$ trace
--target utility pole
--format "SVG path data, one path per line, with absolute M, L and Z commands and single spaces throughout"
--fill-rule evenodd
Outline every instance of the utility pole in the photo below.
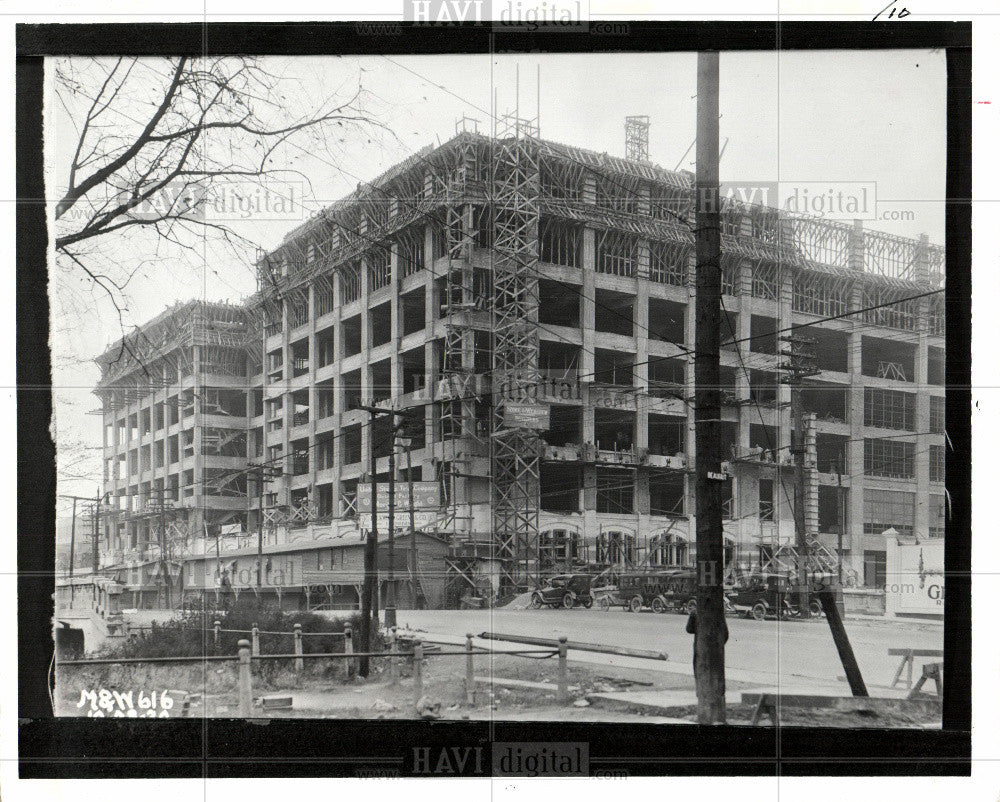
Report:
M 73 506 L 71 526 L 71 536 L 69 560 L 69 577 L 72 578 L 74 573 L 75 532 L 76 526 L 76 518 L 77 498 L 73 496 Z
M 804 463 L 805 454 L 803 408 L 801 393 L 803 378 L 820 373 L 815 366 L 815 353 L 809 348 L 816 341 L 797 335 L 789 335 L 780 338 L 790 346 L 780 353 L 789 360 L 781 365 L 781 369 L 787 373 L 781 380 L 790 385 L 793 426 L 793 434 L 791 451 L 794 461 L 795 490 L 794 495 L 794 521 L 796 540 L 797 591 L 799 615 L 804 618 L 809 618 L 811 614 L 809 607 L 810 598 L 808 569 L 809 547 L 805 523 L 805 496 Z
M 793 435 L 792 451 L 795 461 L 795 498 L 796 560 L 799 606 L 800 615 L 809 618 L 810 591 L 814 592 L 821 604 L 853 695 L 867 696 L 867 690 L 841 618 L 833 588 L 824 575 L 821 583 L 811 582 L 808 572 L 810 550 L 805 528 L 804 501 L 804 426 L 801 393 L 803 379 L 821 372 L 815 366 L 815 353 L 809 348 L 816 341 L 797 335 L 781 337 L 790 347 L 780 352 L 789 359 L 779 367 L 787 373 L 781 379 L 790 385 L 792 393 Z
M 388 412 L 376 406 L 359 404 L 356 408 L 368 411 L 370 416 L 369 435 L 369 450 L 371 497 L 371 521 L 369 535 L 365 543 L 364 558 L 364 580 L 362 594 L 362 610 L 360 651 L 370 652 L 372 629 L 378 626 L 377 586 L 378 580 L 377 553 L 377 464 L 375 444 L 375 422 L 379 416 Z M 363 678 L 369 675 L 370 659 L 362 656 L 359 660 L 359 673 Z
M 838 584 L 843 585 L 843 547 L 846 528 L 846 498 L 842 481 L 843 461 L 843 456 L 842 454 L 838 464 L 838 486 L 839 524 L 837 543 L 838 575 Z
M 87 496 L 80 496 L 65 494 L 60 494 L 59 498 L 71 499 L 73 502 L 73 518 L 71 524 L 70 565 L 69 575 L 73 577 L 74 569 L 73 563 L 75 558 L 75 537 L 77 506 L 77 502 L 92 502 L 94 498 Z M 92 523 L 94 527 L 92 546 L 93 558 L 93 570 L 96 575 L 99 565 L 97 534 L 97 528 L 99 519 L 96 506 L 92 514 Z M 97 505 L 99 506 L 102 499 L 98 490 Z M 110 494 L 107 492 L 103 498 L 107 498 Z
M 405 449 L 408 491 L 410 548 L 410 575 L 411 609 L 417 609 L 418 600 L 417 583 L 417 572 L 418 568 L 417 557 L 417 540 L 415 523 L 414 494 L 411 457 L 412 438 L 408 432 L 406 437 L 399 439 Z
M 410 593 L 411 609 L 417 609 L 417 573 L 418 569 L 417 554 L 417 538 L 416 534 L 414 492 L 412 472 L 411 451 L 414 432 L 415 412 L 412 408 L 393 413 L 400 419 L 395 425 L 394 440 L 398 440 L 405 450 L 407 479 L 410 546 L 410 562 L 409 567 L 410 579 Z
M 100 514 L 100 507 L 102 498 L 98 489 L 96 497 L 93 515 L 92 559 L 92 569 L 95 579 L 98 574 L 99 570 L 99 536 Z
M 263 541 L 263 518 L 264 476 L 263 463 L 257 467 L 258 510 L 257 521 L 258 536 L 257 541 L 257 560 L 256 583 L 259 592 L 262 587 L 263 561 L 263 555 L 262 551 Z
M 267 465 L 263 463 L 248 463 L 248 471 L 255 471 L 258 494 L 257 539 L 257 557 L 256 586 L 259 593 L 262 588 L 263 570 L 263 542 L 264 494 L 264 481 L 280 478 L 283 474 L 282 468 Z
M 385 611 L 385 625 L 387 629 L 395 627 L 397 622 L 396 609 L 394 563 L 395 552 L 394 547 L 395 513 L 395 490 L 396 482 L 395 473 L 396 469 L 395 460 L 395 425 L 391 434 L 389 458 L 389 488 L 388 511 L 388 562 L 387 595 Z
M 363 592 L 362 633 L 362 645 L 365 649 L 371 634 L 364 634 L 365 620 L 371 619 L 371 626 L 378 627 L 378 601 L 377 594 L 378 580 L 377 557 L 377 492 L 375 444 L 375 421 L 379 416 L 392 415 L 392 425 L 390 433 L 389 468 L 388 527 L 388 561 L 387 594 L 385 615 L 386 627 L 396 626 L 396 603 L 394 561 L 395 555 L 395 494 L 396 480 L 395 441 L 397 433 L 412 419 L 412 410 L 394 411 L 371 405 L 359 404 L 355 407 L 370 413 L 370 449 L 372 499 L 371 520 L 371 571 L 368 567 L 368 544 L 366 548 L 365 588 Z M 416 575 L 416 542 L 413 507 L 413 491 L 409 447 L 407 444 L 407 462 L 411 538 L 414 584 Z M 370 578 L 374 586 L 367 614 L 365 604 L 369 597 L 368 584 Z M 412 595 L 415 602 L 416 594 L 415 585 Z
M 165 505 L 164 490 L 161 486 L 159 490 L 159 538 L 160 552 L 161 586 L 163 590 L 164 607 L 168 609 L 171 605 L 171 598 L 169 583 L 169 569 L 167 561 L 167 541 L 165 525 Z
M 719 52 L 700 52 L 698 56 L 695 206 L 696 290 L 695 404 L 696 476 L 696 547 L 698 580 L 697 619 L 695 639 L 695 674 L 699 724 L 724 724 L 726 720 L 725 695 L 725 655 L 723 585 L 724 551 L 723 547 L 721 482 L 727 479 L 721 472 L 720 443 L 721 394 L 719 383 L 721 264 L 719 162 Z

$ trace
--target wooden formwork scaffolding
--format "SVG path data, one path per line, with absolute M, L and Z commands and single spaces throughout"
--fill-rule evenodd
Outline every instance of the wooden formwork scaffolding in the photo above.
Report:
M 541 230 L 550 262 L 575 265 L 582 262 L 582 238 L 575 234 L 585 226 L 597 230 L 598 269 L 684 287 L 693 243 L 693 190 L 691 173 L 666 171 L 642 160 L 617 158 L 538 139 L 537 122 L 514 117 L 503 119 L 492 138 L 465 129 L 443 147 L 425 149 L 304 224 L 267 258 L 261 286 L 270 303 L 301 308 L 312 285 L 313 314 L 324 314 L 337 297 L 343 304 L 359 298 L 363 269 L 374 287 L 387 280 L 389 242 L 398 246 L 398 277 L 405 278 L 426 267 L 422 226 L 429 223 L 435 230 L 433 256 L 447 259 L 444 280 L 445 347 L 441 369 L 453 391 L 442 404 L 442 422 L 452 434 L 450 448 L 471 446 L 477 412 L 468 390 L 476 362 L 475 316 L 481 290 L 471 256 L 473 243 L 493 248 L 493 286 L 488 290 L 493 328 L 494 399 L 490 442 L 495 556 L 506 564 L 505 586 L 522 586 L 530 580 L 537 549 L 538 439 L 530 430 L 509 430 L 502 424 L 505 401 L 498 388 L 517 388 L 538 379 L 537 278 Z M 920 250 L 892 237 L 864 234 L 843 223 L 795 216 L 751 204 L 727 203 L 722 216 L 722 261 L 725 290 L 778 301 L 785 277 L 792 276 L 795 311 L 830 315 L 842 313 L 860 276 L 889 284 L 917 275 L 911 265 Z M 461 493 L 450 492 L 447 531 L 459 532 Z M 926 273 L 933 277 L 942 272 L 943 252 L 925 249 Z M 453 451 L 444 477 L 447 484 L 464 472 L 462 454 Z M 284 313 L 267 318 L 280 328 Z M 479 207 L 490 203 L 487 218 Z
M 435 174 L 435 182 L 443 182 L 446 201 L 444 212 L 446 255 L 444 296 L 442 302 L 445 319 L 445 334 L 442 373 L 455 397 L 445 400 L 442 405 L 441 424 L 443 432 L 450 434 L 450 454 L 442 467 L 441 480 L 448 485 L 445 497 L 448 502 L 444 517 L 438 526 L 454 540 L 460 534 L 470 532 L 472 524 L 471 507 L 469 514 L 462 515 L 462 502 L 457 491 L 460 477 L 469 480 L 476 444 L 483 445 L 476 424 L 476 399 L 471 390 L 474 385 L 475 365 L 475 333 L 471 318 L 478 308 L 472 260 L 473 227 L 473 207 L 469 202 L 467 182 L 475 178 L 477 159 L 471 141 L 465 141 L 457 148 L 453 158 L 446 163 L 444 172 Z
M 536 582 L 539 511 L 539 439 L 533 430 L 508 426 L 504 415 L 508 403 L 526 400 L 525 389 L 539 382 L 538 288 L 539 163 L 537 121 L 504 115 L 495 143 L 493 165 L 494 287 L 492 304 L 494 405 L 492 447 L 493 509 L 493 531 L 496 556 L 501 560 L 501 593 L 523 589 Z

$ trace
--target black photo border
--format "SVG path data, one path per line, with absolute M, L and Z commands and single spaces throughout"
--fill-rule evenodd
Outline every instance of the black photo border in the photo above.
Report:
M 541 30 L 493 32 L 489 24 L 424 26 L 401 23 L 399 35 L 361 35 L 352 22 L 73 24 L 18 25 L 16 31 L 16 270 L 18 446 L 17 504 L 19 768 L 22 778 L 92 778 L 358 776 L 359 766 L 414 776 L 413 747 L 481 746 L 488 756 L 491 741 L 588 741 L 592 769 L 624 771 L 631 775 L 969 775 L 971 768 L 971 480 L 971 438 L 971 23 L 920 22 L 911 18 L 903 22 L 720 22 L 628 21 L 628 35 L 589 36 Z M 779 755 L 773 728 L 679 726 L 600 723 L 271 720 L 266 728 L 238 720 L 160 720 L 53 718 L 49 700 L 55 547 L 55 447 L 48 432 L 51 415 L 46 236 L 42 151 L 43 56 L 50 55 L 159 55 L 240 53 L 265 55 L 634 52 L 717 50 L 774 50 L 944 48 L 947 56 L 946 338 L 947 430 L 954 449 L 945 458 L 952 513 L 946 528 L 945 682 L 942 731 L 854 729 L 846 739 L 839 730 L 782 727 Z

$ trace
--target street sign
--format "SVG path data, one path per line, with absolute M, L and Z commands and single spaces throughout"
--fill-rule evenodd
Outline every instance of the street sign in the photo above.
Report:
M 726 481 L 730 478 L 726 473 L 718 472 L 707 472 L 707 478 L 712 480 L 721 481 Z
M 428 511 L 416 511 L 414 515 L 414 525 L 418 530 L 434 526 L 438 516 L 436 512 Z M 397 510 L 395 516 L 396 535 L 399 537 L 400 532 L 406 532 L 409 527 L 409 512 Z M 380 539 L 387 535 L 389 527 L 388 512 L 378 512 L 376 516 Z M 359 527 L 366 532 L 370 531 L 370 510 L 368 516 L 359 518 Z
M 547 430 L 550 425 L 550 407 L 545 405 L 526 403 L 504 402 L 504 426 L 511 428 L 523 428 L 539 430 Z
M 436 509 L 440 507 L 440 487 L 438 482 L 413 482 L 414 510 Z M 407 483 L 397 481 L 395 488 L 395 503 L 397 516 L 401 515 L 408 516 L 409 502 L 409 492 Z M 371 514 L 371 483 L 359 483 L 357 491 L 357 507 L 359 514 Z M 378 488 L 377 509 L 381 512 L 387 512 L 389 501 L 389 489 L 387 483 L 379 483 Z

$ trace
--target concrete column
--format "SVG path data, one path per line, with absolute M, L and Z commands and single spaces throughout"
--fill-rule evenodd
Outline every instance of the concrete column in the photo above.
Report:
M 916 250 L 914 264 L 914 280 L 921 284 L 927 285 L 931 285 L 930 271 L 929 248 L 929 238 L 927 234 L 920 234 Z M 921 299 L 923 302 L 927 299 Z
M 928 537 L 930 509 L 930 462 L 929 447 L 937 439 L 930 436 L 930 400 L 927 382 L 928 343 L 927 322 L 927 314 L 922 314 L 918 323 L 920 327 L 914 365 L 916 390 L 914 417 L 914 430 L 918 433 L 914 439 L 914 476 L 916 484 L 914 519 L 914 534 L 921 539 Z M 925 312 L 926 299 L 921 299 L 921 311 Z
M 637 472 L 635 491 L 635 508 L 638 515 L 643 516 L 648 516 L 650 512 L 650 478 L 648 468 L 639 468 Z M 639 537 L 642 529 L 642 520 L 636 530 Z
M 777 408 L 778 426 L 779 430 L 777 446 L 782 449 L 778 454 L 787 458 L 790 452 L 792 424 L 791 417 L 791 387 L 786 384 L 779 384 L 777 390 L 777 397 L 779 404 Z M 779 279 L 778 330 L 785 330 L 792 325 L 792 309 L 793 277 L 790 271 L 779 271 Z M 778 351 L 782 350 L 782 342 L 779 334 Z
M 390 292 L 391 338 L 394 345 L 390 355 L 390 369 L 391 397 L 394 398 L 401 393 L 402 379 L 400 364 L 400 351 L 399 347 L 402 334 L 402 311 L 400 307 L 400 279 L 398 243 L 393 242 L 390 247 Z
M 649 323 L 649 280 L 639 278 L 636 283 L 636 292 L 634 304 L 634 332 L 636 353 L 633 383 L 643 392 L 648 391 L 648 359 Z M 646 243 L 645 251 L 648 265 L 648 243 Z M 641 249 L 640 254 L 640 266 L 642 261 Z
M 425 367 L 425 383 L 427 390 L 428 403 L 424 406 L 425 414 L 425 443 L 429 442 L 433 446 L 435 439 L 435 411 L 434 404 L 429 401 L 434 397 L 436 380 L 440 370 L 437 353 L 433 341 L 428 333 L 428 341 L 424 344 Z M 422 462 L 423 479 L 428 480 L 428 473 L 433 467 L 429 459 Z M 421 448 L 421 444 L 414 444 L 413 449 Z
M 639 278 L 636 282 L 636 294 L 634 308 L 636 356 L 633 371 L 633 384 L 637 387 L 636 398 L 636 420 L 634 438 L 636 450 L 648 448 L 648 411 L 649 405 L 648 386 L 649 283 L 647 279 Z M 636 509 L 647 514 L 649 510 L 649 487 L 648 476 L 644 475 L 644 484 L 641 477 L 636 486 L 637 500 Z M 645 275 L 648 275 L 648 265 L 649 251 L 648 242 L 643 241 L 640 250 L 640 269 L 642 262 L 642 253 L 644 249 L 647 266 Z M 646 469 L 641 469 L 639 473 L 646 474 Z
M 850 427 L 850 439 L 846 450 L 847 462 L 845 473 L 851 476 L 851 485 L 847 493 L 847 516 L 844 543 L 851 553 L 844 561 L 845 566 L 857 572 L 860 582 L 864 578 L 864 487 L 866 483 L 864 472 L 864 379 L 862 373 L 862 338 L 863 326 L 857 316 L 851 316 L 852 330 L 848 339 L 848 372 L 850 376 L 848 391 L 848 420 Z M 855 221 L 849 236 L 848 266 L 859 274 L 863 274 L 863 260 L 864 254 L 863 229 L 861 221 Z M 857 310 L 863 306 L 862 289 L 860 285 L 853 287 L 850 303 L 850 310 Z
M 333 278 L 333 304 L 336 320 L 333 326 L 334 330 L 334 347 L 332 364 L 334 385 L 333 392 L 333 412 L 334 426 L 333 430 L 335 434 L 333 442 L 333 490 L 334 498 L 333 502 L 335 514 L 339 516 L 340 510 L 340 486 L 342 463 L 341 438 L 337 436 L 342 430 L 342 415 L 344 411 L 344 402 L 342 370 L 343 326 L 342 328 L 343 311 L 339 278 L 335 274 Z
M 596 243 L 595 230 L 586 227 L 583 233 L 583 267 L 582 276 L 583 282 L 580 301 L 581 305 L 581 320 L 582 348 L 580 356 L 581 393 L 583 400 L 582 434 L 584 442 L 595 443 L 593 410 L 590 404 L 590 396 L 589 387 L 594 381 L 595 362 L 594 358 L 596 309 L 595 302 L 595 253 Z
M 201 353 L 200 346 L 196 345 L 192 347 L 192 359 L 194 398 L 194 414 L 192 424 L 194 439 L 194 458 L 193 462 L 194 474 L 194 504 L 197 509 L 203 505 L 205 473 L 204 469 L 203 442 L 202 438 L 203 432 L 202 421 L 204 389 L 201 373 Z M 139 460 L 141 472 L 141 447 Z
M 819 491 L 817 467 L 816 439 L 817 437 L 815 413 L 803 413 L 805 431 L 804 436 L 805 453 L 804 458 L 805 492 L 804 504 L 805 508 L 805 528 L 807 533 L 815 533 L 819 531 Z
M 475 302 L 474 285 L 474 272 L 471 262 L 472 254 L 473 208 L 470 203 L 462 208 L 462 227 L 463 231 L 461 252 L 462 266 L 463 302 L 470 310 Z M 462 369 L 468 375 L 473 375 L 475 368 L 475 334 L 470 324 L 466 325 L 462 334 Z M 462 418 L 461 429 L 463 437 L 476 437 L 475 402 L 471 398 L 462 402 Z M 467 478 L 462 478 L 458 483 L 461 489 L 462 497 L 469 498 L 470 482 Z M 458 319 L 469 324 L 471 311 L 462 311 Z M 461 395 L 468 395 L 464 390 Z
M 316 297 L 315 283 L 311 282 L 308 288 L 308 302 L 309 306 L 308 323 L 309 373 L 308 401 L 309 407 L 309 423 L 308 430 L 310 473 L 310 482 L 315 486 L 316 475 L 316 467 L 318 462 L 316 447 L 316 429 L 319 407 L 319 393 L 317 387 L 316 373 L 318 362 L 318 348 L 315 306 Z M 313 501 L 317 501 L 318 491 L 314 491 Z
M 370 301 L 371 289 L 367 258 L 363 256 L 360 261 L 361 294 L 360 315 L 361 345 L 361 365 L 360 369 L 361 401 L 366 404 L 371 403 L 372 393 L 372 382 L 371 353 L 372 343 L 370 321 Z M 370 474 L 374 472 L 375 466 L 371 464 L 370 455 L 371 426 L 370 421 L 362 425 L 361 432 L 362 462 L 365 471 Z M 363 235 L 365 226 L 363 222 L 360 228 Z
M 751 342 L 747 340 L 751 333 L 751 316 L 747 299 L 751 296 L 752 275 L 749 261 L 741 259 L 737 272 L 737 297 L 733 311 L 737 314 L 735 338 L 740 341 L 736 345 L 744 365 L 748 365 Z M 755 405 L 745 404 L 738 408 L 738 434 L 734 452 L 738 455 L 745 453 L 750 443 L 750 425 L 761 421 Z M 748 373 L 742 369 L 736 371 L 736 398 L 741 399 L 750 399 L 750 385 Z M 723 323 L 721 335 L 723 343 L 729 338 L 728 326 Z M 722 444 L 725 455 L 727 444 Z M 733 302 L 729 301 L 726 306 L 731 306 Z M 744 219 L 744 223 L 748 225 L 749 221 Z
M 594 412 L 590 404 L 590 386 L 594 380 L 595 300 L 596 232 L 591 227 L 583 230 L 582 267 L 582 279 L 580 315 L 583 348 L 580 355 L 580 365 L 582 408 L 582 443 L 595 445 Z M 582 475 L 583 489 L 583 510 L 596 510 L 596 469 L 593 463 L 583 465 Z M 595 199 L 595 183 L 592 177 L 587 177 L 583 191 L 584 201 L 592 204 Z M 584 516 L 584 530 L 581 534 L 586 538 L 591 534 L 586 531 L 588 516 Z
M 430 401 L 434 396 L 434 387 L 440 368 L 436 361 L 433 341 L 435 326 L 439 316 L 440 306 L 433 270 L 433 229 L 428 224 L 424 229 L 424 260 L 429 269 L 424 271 L 426 277 L 425 282 L 425 385 L 428 401 L 425 407 L 425 432 L 433 444 L 434 428 L 434 407 Z M 426 459 L 421 465 L 425 481 L 434 466 Z M 425 188 L 429 193 L 433 188 L 432 178 L 429 173 L 425 177 Z
M 696 342 L 696 266 L 695 249 L 691 248 L 687 257 L 686 284 L 688 298 L 685 313 L 685 323 L 684 344 L 690 353 L 686 363 L 685 392 L 685 398 L 693 399 L 695 394 L 695 365 L 693 356 Z M 687 419 L 684 448 L 689 469 L 694 469 L 696 450 L 695 441 L 695 417 L 693 402 L 685 405 Z M 694 532 L 694 516 L 696 507 L 694 477 L 688 473 L 685 477 L 685 509 L 691 521 L 689 532 Z

